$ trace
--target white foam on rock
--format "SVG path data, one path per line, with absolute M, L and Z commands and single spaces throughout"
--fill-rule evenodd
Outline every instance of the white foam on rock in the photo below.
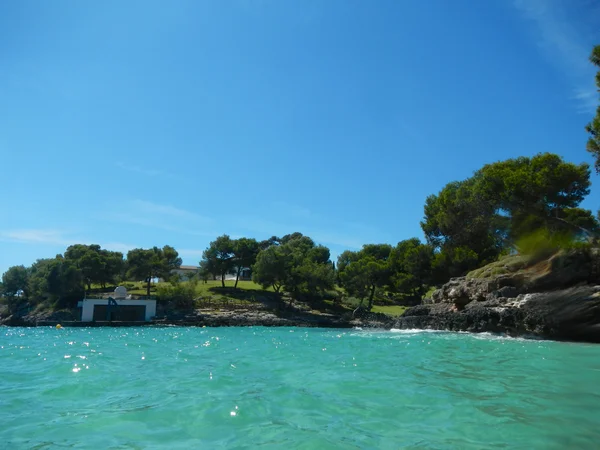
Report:
M 521 296 L 521 295 L 511 302 L 506 303 L 506 307 L 520 308 L 524 305 L 529 301 L 534 298 L 535 294 L 528 293 Z

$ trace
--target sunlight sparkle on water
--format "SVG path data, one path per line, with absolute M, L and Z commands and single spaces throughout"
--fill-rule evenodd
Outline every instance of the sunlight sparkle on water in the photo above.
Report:
M 48 335 L 48 329 L 6 329 L 0 348 L 0 386 L 1 448 L 130 448 L 133 442 L 141 448 L 217 448 L 272 446 L 276 448 L 456 448 L 475 449 L 495 447 L 536 449 L 559 448 L 596 448 L 600 438 L 600 393 L 597 388 L 600 369 L 600 346 L 507 338 L 481 334 L 402 331 L 265 328 L 131 328 L 129 333 L 109 328 L 63 329 L 59 339 Z

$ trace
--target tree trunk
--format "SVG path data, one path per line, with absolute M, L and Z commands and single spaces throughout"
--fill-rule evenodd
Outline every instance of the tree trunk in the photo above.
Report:
M 374 283 L 371 287 L 370 296 L 369 295 L 368 311 L 371 311 L 373 304 L 373 300 L 376 287 Z
M 221 275 L 222 287 L 225 288 L 225 273 L 222 273 Z
M 147 294 L 148 298 L 150 296 L 151 282 L 152 277 L 150 275 L 147 280 Z
M 242 269 L 241 266 L 239 266 L 236 275 L 235 285 L 234 283 L 234 288 L 237 288 L 239 277 L 240 274 Z
M 581 231 L 585 234 L 588 240 L 589 240 L 593 239 L 594 235 L 594 233 L 587 229 L 577 225 L 569 222 L 557 216 L 558 212 L 558 209 L 555 217 L 549 216 L 553 219 L 560 222 L 568 227 L 569 227 L 574 230 Z
M 91 282 L 88 281 L 87 283 L 88 293 L 91 293 Z
M 354 318 L 357 311 L 361 310 L 364 300 L 363 296 L 362 298 L 361 296 L 360 302 L 357 308 L 354 309 L 352 314 L 352 318 Z

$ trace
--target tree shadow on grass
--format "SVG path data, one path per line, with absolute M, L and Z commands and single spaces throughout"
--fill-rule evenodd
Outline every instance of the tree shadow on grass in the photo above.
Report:
M 282 297 L 280 293 L 256 289 L 241 289 L 230 287 L 224 287 L 214 286 L 207 290 L 213 295 L 217 295 L 247 302 L 261 304 L 269 308 L 273 308 L 282 303 Z
M 241 301 L 248 302 L 248 305 L 258 306 L 267 310 L 279 317 L 289 318 L 308 323 L 313 323 L 324 322 L 325 327 L 328 321 L 339 319 L 347 316 L 350 318 L 352 311 L 337 302 L 330 300 L 324 299 L 318 296 L 312 297 L 303 296 L 295 301 L 290 302 L 289 296 L 279 293 L 257 289 L 241 289 L 230 287 L 213 286 L 207 289 L 212 296 Z M 222 303 L 222 301 L 216 301 L 215 306 Z M 211 306 L 210 299 L 206 306 Z

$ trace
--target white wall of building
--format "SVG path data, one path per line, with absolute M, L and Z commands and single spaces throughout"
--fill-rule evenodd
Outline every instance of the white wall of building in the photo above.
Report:
M 145 314 L 145 320 L 150 321 L 156 314 L 156 300 L 144 300 L 124 299 L 122 300 L 115 300 L 118 305 L 128 305 L 139 306 L 146 305 Z M 94 313 L 94 305 L 108 305 L 108 299 L 86 299 L 81 302 L 82 308 L 81 322 L 92 322 Z

